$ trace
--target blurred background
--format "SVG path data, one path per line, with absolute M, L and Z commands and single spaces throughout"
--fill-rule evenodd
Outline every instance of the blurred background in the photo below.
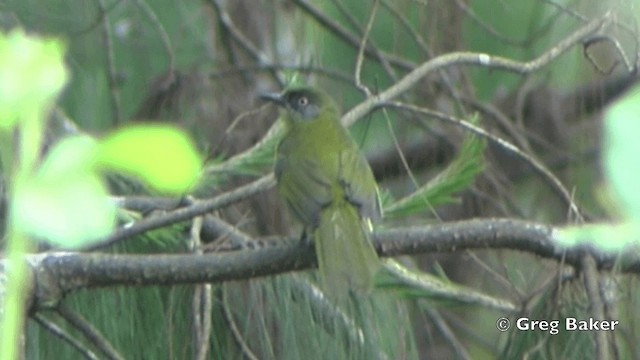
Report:
M 515 145 L 547 166 L 561 181 L 591 219 L 607 220 L 607 211 L 598 201 L 600 142 L 603 109 L 637 81 L 639 3 L 635 0 L 520 0 L 425 0 L 234 0 L 178 1 L 160 0 L 50 0 L 45 2 L 10 0 L 0 6 L 0 25 L 5 31 L 19 26 L 32 33 L 63 38 L 68 48 L 66 62 L 73 75 L 59 102 L 59 110 L 83 131 L 98 136 L 131 123 L 164 121 L 188 130 L 211 165 L 219 164 L 249 149 L 265 136 L 277 117 L 276 109 L 258 100 L 259 93 L 280 90 L 294 78 L 326 88 L 346 111 L 366 98 L 356 85 L 356 64 L 363 37 L 368 37 L 360 79 L 373 94 L 387 89 L 420 64 L 441 55 L 458 51 L 481 52 L 521 61 L 534 60 L 604 13 L 612 11 L 615 22 L 531 74 L 523 75 L 477 66 L 453 65 L 428 75 L 397 100 L 468 120 Z M 300 292 L 297 274 L 213 286 L 212 330 L 207 338 L 209 359 L 246 358 L 277 359 L 369 358 L 367 350 L 390 359 L 593 358 L 594 345 L 591 333 L 497 332 L 494 321 L 507 314 L 481 305 L 402 294 L 377 298 L 364 306 L 380 324 L 371 327 L 376 341 L 359 350 L 319 318 L 313 299 Z M 528 318 L 561 319 L 567 316 L 588 316 L 590 303 L 579 276 L 558 262 L 515 251 L 490 249 L 408 257 L 402 261 L 446 280 L 515 304 Z M 87 318 L 126 359 L 195 359 L 199 342 L 194 340 L 193 286 L 92 289 L 68 295 L 65 304 Z M 449 191 L 447 201 L 423 204 L 417 211 L 383 221 L 380 227 L 398 227 L 483 217 L 519 218 L 555 225 L 574 221 L 564 200 L 527 163 L 495 145 L 487 144 L 476 173 Z M 467 135 L 460 127 L 413 113 L 389 110 L 370 113 L 351 127 L 389 201 L 409 195 L 444 171 L 459 155 Z M 275 192 L 269 190 L 214 215 L 255 237 L 299 234 Z M 626 320 L 610 339 L 618 358 L 640 358 L 637 306 L 640 294 L 637 279 L 610 273 L 611 317 Z M 195 195 L 205 198 L 232 189 L 268 172 L 272 164 L 270 157 L 209 177 Z M 179 252 L 187 250 L 186 224 L 145 234 L 140 240 L 110 249 L 117 252 Z M 27 357 L 31 359 L 78 358 L 77 351 L 32 322 L 27 335 Z M 114 195 L 145 194 L 145 190 L 126 182 L 113 181 Z M 51 142 L 65 135 L 65 127 L 52 120 L 50 134 Z

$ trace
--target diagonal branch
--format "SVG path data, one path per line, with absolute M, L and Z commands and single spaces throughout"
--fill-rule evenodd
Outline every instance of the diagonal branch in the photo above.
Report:
M 241 200 L 260 192 L 266 190 L 275 185 L 275 180 L 273 174 L 262 177 L 248 184 L 239 187 L 233 190 L 207 200 L 194 200 L 192 205 L 162 214 L 141 220 L 128 227 L 121 228 L 106 238 L 85 250 L 96 250 L 110 246 L 118 242 L 141 234 L 147 231 L 167 226 L 199 216 Z
M 522 62 L 502 57 L 483 53 L 461 52 L 455 52 L 442 55 L 425 62 L 406 75 L 392 86 L 375 96 L 369 98 L 353 108 L 342 117 L 343 124 L 350 125 L 378 107 L 382 103 L 390 101 L 408 90 L 427 75 L 442 68 L 454 65 L 468 65 L 485 67 L 489 69 L 497 69 L 524 75 L 532 73 L 547 65 L 570 49 L 601 29 L 612 21 L 612 16 L 610 12 L 589 22 L 559 43 L 536 58 L 527 62 Z

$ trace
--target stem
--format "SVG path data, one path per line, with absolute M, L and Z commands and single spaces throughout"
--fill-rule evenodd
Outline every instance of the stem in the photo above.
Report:
M 19 340 L 24 328 L 26 291 L 30 286 L 30 280 L 27 276 L 27 265 L 22 256 L 29 250 L 29 240 L 23 230 L 15 226 L 15 210 L 13 204 L 19 189 L 33 172 L 38 157 L 42 136 L 42 109 L 34 109 L 24 114 L 19 124 L 20 134 L 19 144 L 20 150 L 19 154 L 13 153 L 16 143 L 11 141 L 9 146 L 2 149 L 2 159 L 4 167 L 10 169 L 4 180 L 9 194 L 8 210 L 6 256 L 8 260 L 8 267 L 5 271 L 6 277 L 6 287 L 4 295 L 4 303 L 0 311 L 0 360 L 12 360 L 18 358 Z M 13 131 L 9 131 L 5 137 L 13 138 Z
M 5 301 L 3 308 L 0 312 L 2 315 L 2 321 L 0 327 L 0 360 L 11 360 L 18 359 L 19 337 L 23 330 L 25 311 L 25 289 L 29 288 L 27 274 L 27 268 L 26 263 L 23 258 L 23 254 L 27 251 L 28 245 L 28 239 L 18 232 L 10 229 L 7 246 L 8 260 L 8 267 L 5 271 L 7 278 L 5 297 Z

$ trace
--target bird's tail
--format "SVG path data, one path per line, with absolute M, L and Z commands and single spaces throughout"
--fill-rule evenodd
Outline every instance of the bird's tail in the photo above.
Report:
M 361 294 L 366 294 L 372 289 L 374 276 L 381 267 L 381 263 L 373 246 L 369 239 L 370 230 L 364 220 L 360 218 L 356 208 L 349 203 L 345 202 L 332 205 L 326 208 L 321 212 L 319 225 L 315 232 L 315 248 L 320 272 L 321 282 L 330 297 L 334 299 L 344 299 L 349 293 L 349 289 Z

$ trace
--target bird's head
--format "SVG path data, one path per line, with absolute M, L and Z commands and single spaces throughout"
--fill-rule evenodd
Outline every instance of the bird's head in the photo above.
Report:
M 287 113 L 292 120 L 305 122 L 314 120 L 318 118 L 322 115 L 330 115 L 336 117 L 338 116 L 338 109 L 336 105 L 329 95 L 320 89 L 305 85 L 301 85 L 287 87 L 282 93 L 268 93 L 260 96 L 262 99 L 273 102 L 285 109 Z

